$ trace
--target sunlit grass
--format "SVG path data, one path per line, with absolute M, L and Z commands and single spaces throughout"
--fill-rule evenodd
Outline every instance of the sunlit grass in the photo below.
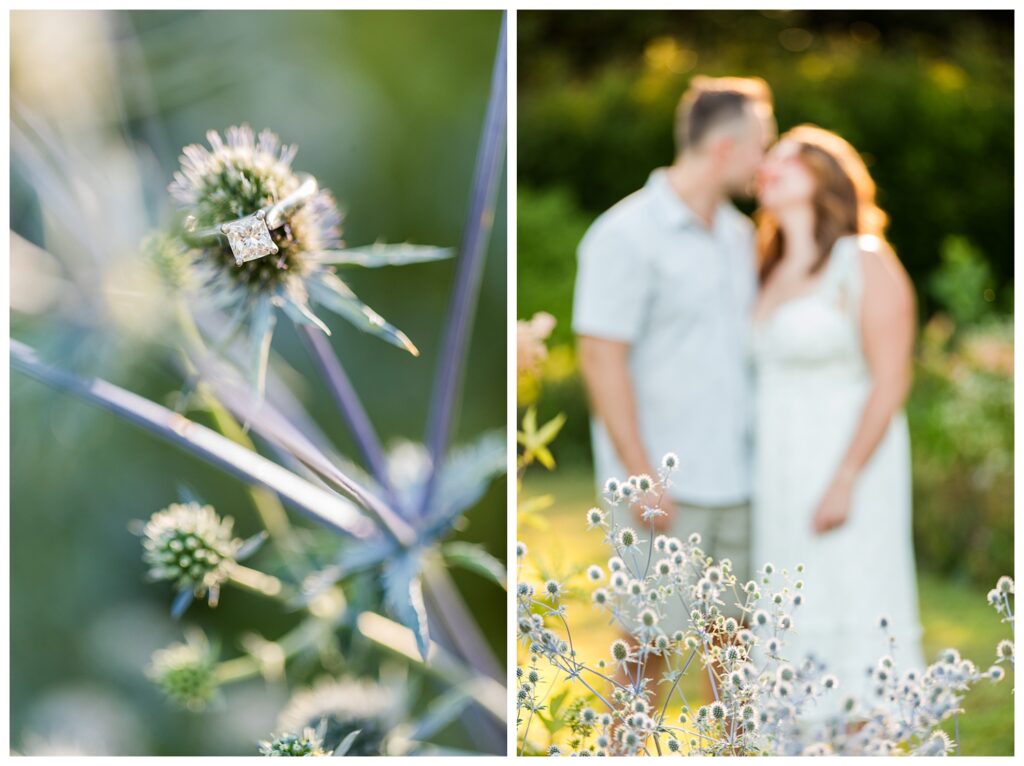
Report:
M 519 539 L 526 543 L 537 570 L 522 573 L 534 582 L 551 577 L 568 584 L 571 596 L 569 616 L 575 648 L 582 658 L 595 659 L 607 656 L 610 643 L 619 635 L 603 614 L 589 605 L 588 590 L 583 573 L 590 563 L 604 563 L 608 556 L 599 531 L 586 532 L 585 513 L 595 502 L 593 478 L 587 471 L 559 469 L 555 474 L 536 471 L 525 478 L 522 500 L 549 494 L 555 498 L 555 504 L 519 527 Z M 926 659 L 930 660 L 943 648 L 953 646 L 984 670 L 994 661 L 995 643 L 1008 636 L 1008 629 L 984 600 L 987 589 L 968 583 L 955 582 L 924 572 L 918 574 Z M 1013 675 L 1000 684 L 979 684 L 967 695 L 959 725 L 963 755 L 1013 755 Z M 696 666 L 688 673 L 680 688 L 693 706 L 710 701 Z M 543 726 L 531 727 L 531 743 L 547 745 Z M 564 681 L 552 686 L 548 697 L 559 694 L 564 688 Z M 675 720 L 681 703 L 674 702 L 668 719 Z M 568 735 L 555 741 L 564 746 Z M 945 728 L 953 736 L 952 721 Z

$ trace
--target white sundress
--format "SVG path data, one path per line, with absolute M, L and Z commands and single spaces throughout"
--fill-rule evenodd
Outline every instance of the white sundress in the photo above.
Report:
M 811 519 L 854 435 L 872 384 L 861 343 L 859 310 L 862 290 L 861 251 L 876 252 L 881 242 L 872 236 L 848 236 L 836 241 L 818 284 L 808 293 L 783 303 L 768 317 L 754 324 L 751 341 L 756 373 L 755 486 L 753 496 L 754 569 L 769 561 L 779 570 L 804 563 L 804 604 L 794 610 L 794 630 L 784 644 L 782 655 L 796 664 L 810 653 L 838 677 L 841 690 L 819 702 L 818 714 L 831 715 L 845 696 L 854 695 L 869 710 L 879 702 L 866 670 L 891 653 L 900 671 L 923 666 L 911 521 L 911 471 L 909 433 L 903 411 L 894 416 L 882 440 L 856 480 L 848 522 L 821 537 L 812 531 Z M 877 622 L 881 615 L 888 616 L 896 643 L 892 650 Z

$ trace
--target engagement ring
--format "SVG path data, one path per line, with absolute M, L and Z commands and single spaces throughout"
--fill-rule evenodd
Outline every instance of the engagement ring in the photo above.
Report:
M 317 180 L 311 174 L 300 174 L 301 184 L 296 190 L 281 200 L 235 220 L 197 230 L 195 217 L 189 216 L 185 221 L 186 237 L 192 241 L 201 242 L 226 238 L 238 265 L 278 252 L 278 248 L 271 236 L 271 231 L 283 227 L 289 215 L 315 196 L 318 191 Z

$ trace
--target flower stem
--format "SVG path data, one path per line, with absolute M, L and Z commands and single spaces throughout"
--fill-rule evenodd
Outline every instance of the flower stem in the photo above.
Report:
M 291 526 L 283 506 L 277 496 L 261 487 L 250 487 L 249 492 L 258 515 L 271 538 L 286 550 L 290 550 Z M 255 450 L 255 446 L 242 427 L 220 402 L 207 385 L 199 381 L 196 387 L 218 430 L 227 437 L 250 450 Z M 180 300 L 177 306 L 177 320 L 186 338 L 186 350 L 183 355 L 185 365 L 189 374 L 198 376 L 198 371 L 192 362 L 187 349 L 191 347 L 204 352 L 206 347 L 192 316 Z
M 231 569 L 230 580 L 234 585 L 257 594 L 269 597 L 276 597 L 281 595 L 283 587 L 281 582 L 278 578 L 236 563 Z
M 298 329 L 318 369 L 327 383 L 331 395 L 337 407 L 347 422 L 357 444 L 377 482 L 391 494 L 383 448 L 357 393 L 337 356 L 334 352 L 326 335 L 318 329 L 301 325 Z
M 455 283 L 446 323 L 441 357 L 437 368 L 427 428 L 426 444 L 432 460 L 433 468 L 421 501 L 420 513 L 429 507 L 440 467 L 450 439 L 456 398 L 460 392 L 472 320 L 478 295 L 486 246 L 493 224 L 495 200 L 503 163 L 506 119 L 507 68 L 506 63 L 506 34 L 507 14 L 503 14 L 482 138 L 478 150 L 466 227 L 457 261 Z
M 145 398 L 98 378 L 85 379 L 43 363 L 32 348 L 13 339 L 9 345 L 12 367 L 52 387 L 75 395 L 154 433 L 250 484 L 261 485 L 290 500 L 294 506 L 315 521 L 344 535 L 361 539 L 370 538 L 373 529 L 369 519 L 361 514 L 352 503 L 319 487 L 214 431 Z

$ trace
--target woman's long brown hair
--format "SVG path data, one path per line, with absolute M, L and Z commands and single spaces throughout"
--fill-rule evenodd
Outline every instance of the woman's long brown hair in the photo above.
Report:
M 848 142 L 836 134 L 813 125 L 802 125 L 789 130 L 779 140 L 797 143 L 799 156 L 815 178 L 817 187 L 813 197 L 815 237 L 819 253 L 810 273 L 819 271 L 827 260 L 836 241 L 842 236 L 854 234 L 872 234 L 882 238 L 889 217 L 876 204 L 876 187 L 862 158 Z M 766 211 L 758 213 L 758 248 L 760 280 L 763 284 L 782 258 L 784 250 L 784 235 L 776 218 Z

